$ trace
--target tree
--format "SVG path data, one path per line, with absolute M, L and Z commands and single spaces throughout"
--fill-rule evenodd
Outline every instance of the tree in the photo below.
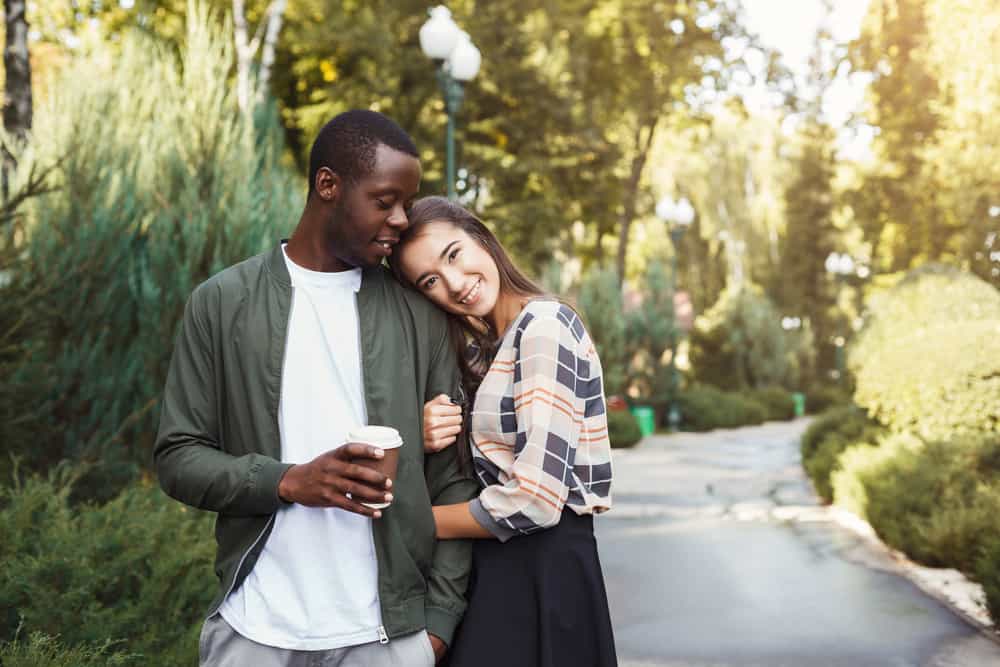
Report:
M 237 70 L 237 89 L 238 101 L 241 111 L 246 112 L 251 109 L 251 101 L 262 102 L 267 98 L 271 70 L 274 63 L 276 46 L 286 6 L 288 0 L 273 0 L 268 4 L 263 17 L 259 22 L 253 37 L 249 38 L 249 31 L 245 0 L 232 0 L 232 9 Z M 262 54 L 255 87 L 252 80 L 252 67 L 258 51 Z
M 5 101 L 3 109 L 4 127 L 9 134 L 23 141 L 32 124 L 32 106 L 31 67 L 28 46 L 28 26 L 25 0 L 5 0 L 6 43 L 4 48 L 5 88 Z

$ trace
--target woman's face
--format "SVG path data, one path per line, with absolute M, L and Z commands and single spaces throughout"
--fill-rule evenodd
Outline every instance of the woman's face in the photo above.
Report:
M 496 305 L 500 290 L 499 274 L 496 263 L 482 245 L 462 230 L 447 221 L 435 221 L 428 223 L 398 250 L 400 267 L 405 278 L 439 307 L 453 314 L 481 317 L 487 316 Z

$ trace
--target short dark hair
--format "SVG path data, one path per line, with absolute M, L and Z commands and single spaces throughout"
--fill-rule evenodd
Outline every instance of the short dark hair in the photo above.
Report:
M 351 184 L 355 184 L 374 170 L 376 149 L 380 143 L 419 159 L 418 152 L 411 138 L 398 124 L 383 114 L 367 110 L 352 110 L 342 113 L 331 120 L 321 129 L 312 146 L 310 153 L 309 182 L 309 193 L 314 192 L 316 176 L 320 168 L 327 167 L 339 175 L 341 179 Z

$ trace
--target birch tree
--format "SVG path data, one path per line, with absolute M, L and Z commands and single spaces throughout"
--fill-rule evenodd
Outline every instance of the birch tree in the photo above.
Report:
M 288 0 L 271 0 L 261 20 L 258 24 L 251 39 L 247 17 L 245 0 L 233 0 L 234 37 L 237 63 L 237 98 L 240 109 L 245 113 L 252 109 L 251 101 L 255 104 L 264 100 L 267 95 L 271 71 L 274 63 L 276 48 Z M 256 85 L 254 86 L 252 68 L 259 51 L 261 56 Z

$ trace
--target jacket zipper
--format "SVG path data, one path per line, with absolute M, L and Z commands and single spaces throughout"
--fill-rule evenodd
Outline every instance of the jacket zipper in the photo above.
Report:
M 234 572 L 232 583 L 224 596 L 220 605 L 226 601 L 231 594 L 235 586 L 236 580 L 248 555 L 252 551 L 268 529 L 275 518 L 275 514 L 271 514 L 267 522 L 254 541 L 242 556 Z
M 275 519 L 276 513 L 272 513 L 267 522 L 254 541 L 241 557 L 233 576 L 233 580 L 230 586 L 222 600 L 223 604 L 231 594 L 235 586 L 235 584 L 246 558 L 255 547 Z M 281 377 L 283 372 L 283 368 L 287 351 L 289 328 L 287 320 L 289 319 L 294 305 L 295 293 L 294 287 L 290 287 L 290 297 L 288 315 L 286 319 L 286 326 L 283 344 L 282 359 L 282 365 L 279 369 L 278 390 L 278 409 L 280 409 Z M 279 438 L 280 441 L 280 428 L 278 428 Z M 275 425 L 277 427 L 277 419 Z
M 389 639 L 385 630 L 384 626 L 380 625 L 377 629 L 379 637 L 379 643 L 383 645 L 388 643 Z

